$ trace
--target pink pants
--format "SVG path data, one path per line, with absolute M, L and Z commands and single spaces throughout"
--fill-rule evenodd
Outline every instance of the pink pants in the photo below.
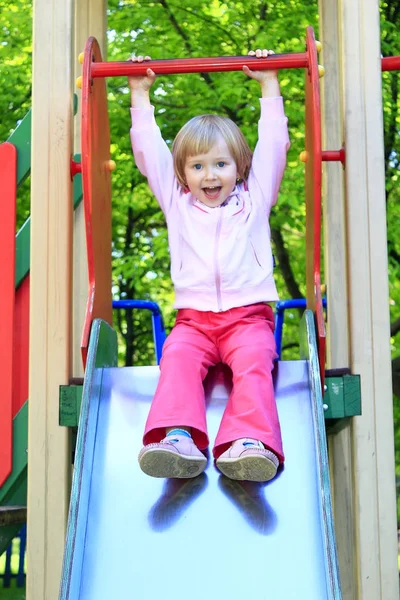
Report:
M 158 385 L 147 420 L 143 441 L 147 444 L 160 441 L 165 435 L 165 428 L 173 426 L 191 427 L 193 440 L 200 449 L 206 449 L 209 443 L 207 432 L 205 398 L 203 383 L 209 368 L 220 362 L 227 364 L 231 368 L 233 376 L 233 387 L 224 412 L 213 450 L 215 459 L 224 452 L 234 440 L 247 437 L 259 440 L 277 455 L 282 464 L 284 458 L 271 372 L 276 355 L 274 334 L 274 319 L 271 307 L 263 303 L 236 308 L 220 313 L 198 311 L 191 309 L 182 309 L 178 311 L 176 323 L 165 343 L 160 366 L 161 372 Z

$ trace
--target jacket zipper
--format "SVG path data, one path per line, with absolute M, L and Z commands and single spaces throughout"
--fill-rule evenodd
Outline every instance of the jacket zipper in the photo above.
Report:
M 220 267 L 218 257 L 219 244 L 222 225 L 222 210 L 219 206 L 219 212 L 217 224 L 216 228 L 216 232 L 214 256 L 215 280 L 217 299 L 218 312 L 222 312 L 221 287 L 221 280 Z

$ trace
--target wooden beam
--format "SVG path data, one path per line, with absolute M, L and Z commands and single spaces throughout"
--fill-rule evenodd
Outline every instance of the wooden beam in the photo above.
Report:
M 346 211 L 344 181 L 344 172 L 341 163 L 330 163 L 323 165 L 324 244 L 325 266 L 329 312 L 327 327 L 327 362 L 330 369 L 350 366 L 349 344 L 349 318 L 348 311 L 346 221 Z M 352 423 L 348 421 L 339 429 L 329 435 L 328 440 L 336 536 L 342 592 L 344 600 L 357 600 L 357 557 L 354 551 L 355 543 L 355 523 L 353 489 L 352 434 Z M 319 63 L 325 66 L 325 74 L 321 81 L 323 125 L 323 149 L 341 149 L 344 139 L 343 113 L 344 107 L 343 72 L 343 57 L 339 3 L 328 0 L 319 0 L 320 22 L 320 40 L 323 44 Z
M 28 524 L 27 557 L 29 566 L 27 580 L 27 599 L 40 600 L 58 597 L 69 501 L 71 460 L 68 429 L 59 426 L 59 385 L 68 383 L 71 372 L 71 351 L 72 215 L 72 188 L 70 174 L 70 160 L 72 153 L 72 118 L 73 112 L 72 77 L 73 0 L 36 0 L 34 4 L 33 39 L 32 144 L 31 189 L 31 244 L 30 367 L 28 453 Z
M 397 561 L 397 537 L 391 370 L 389 304 L 387 255 L 383 126 L 381 76 L 379 0 L 356 0 L 340 4 L 343 47 L 344 112 L 346 157 L 346 209 L 348 264 L 348 293 L 350 348 L 350 365 L 353 373 L 361 374 L 362 416 L 353 418 L 351 442 L 353 455 L 355 544 L 351 550 L 357 557 L 358 590 L 356 598 L 364 600 L 385 600 L 399 597 L 399 583 Z

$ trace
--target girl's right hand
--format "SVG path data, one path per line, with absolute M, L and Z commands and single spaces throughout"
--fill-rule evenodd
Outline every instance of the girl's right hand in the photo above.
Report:
M 156 74 L 151 70 L 153 69 L 148 68 L 145 76 L 128 76 L 128 80 L 129 86 L 132 92 L 143 91 L 148 92 L 153 84 L 156 78 Z M 143 56 L 133 56 L 128 59 L 128 61 L 141 63 L 142 62 L 151 60 L 150 56 Z

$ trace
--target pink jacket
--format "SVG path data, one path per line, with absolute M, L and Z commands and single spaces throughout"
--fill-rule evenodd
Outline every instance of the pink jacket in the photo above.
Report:
M 212 209 L 201 203 L 190 193 L 185 193 L 175 177 L 171 152 L 163 139 L 154 118 L 154 106 L 147 109 L 131 109 L 132 124 L 131 141 L 137 166 L 148 182 L 165 215 L 167 222 L 171 262 L 171 274 L 175 292 L 174 308 L 189 308 L 205 311 L 218 312 L 259 302 L 278 300 L 273 274 L 273 260 L 270 240 L 269 213 L 276 201 L 286 162 L 286 154 L 289 144 L 286 118 L 284 114 L 282 97 L 272 98 L 261 98 L 261 115 L 258 128 L 259 138 L 254 153 L 247 185 L 238 184 L 223 205 Z

